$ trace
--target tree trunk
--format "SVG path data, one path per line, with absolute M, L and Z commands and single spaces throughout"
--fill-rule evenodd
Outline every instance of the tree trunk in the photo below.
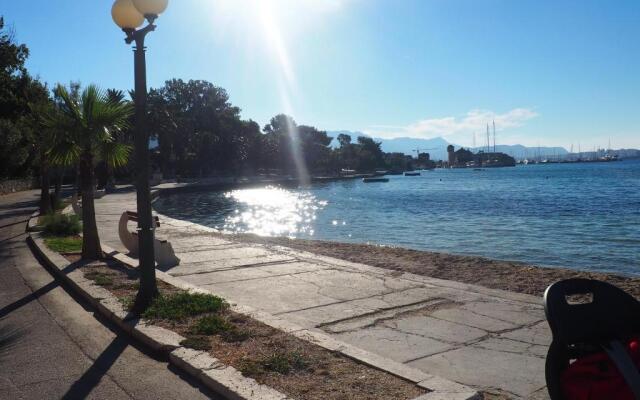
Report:
M 94 196 L 94 185 L 93 157 L 89 149 L 85 149 L 80 160 L 80 183 L 82 198 L 83 240 L 82 249 L 82 258 L 86 260 L 95 260 L 103 257 L 97 227 L 95 215 Z
M 108 163 L 110 162 L 105 162 L 106 176 L 106 180 L 105 189 L 106 193 L 112 193 L 114 192 L 116 187 L 115 188 L 114 168 Z
M 64 179 L 64 174 L 65 170 L 64 167 L 58 167 L 57 169 L 57 173 L 56 180 L 54 188 L 54 199 L 52 200 L 52 204 L 57 204 L 61 198 L 61 189 Z
M 79 196 L 81 196 L 81 177 L 80 168 L 81 170 L 80 164 L 82 163 L 78 163 L 76 167 L 74 172 L 75 176 L 75 185 L 74 189 L 78 195 Z
M 40 214 L 43 215 L 50 214 L 52 211 L 50 194 L 49 189 L 50 184 L 50 180 L 48 168 L 48 164 L 45 156 L 41 154 L 40 161 L 40 180 L 41 185 L 40 206 Z

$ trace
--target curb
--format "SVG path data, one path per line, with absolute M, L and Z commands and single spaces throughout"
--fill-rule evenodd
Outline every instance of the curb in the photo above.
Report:
M 76 292 L 93 306 L 101 315 L 150 348 L 168 357 L 170 363 L 196 379 L 212 391 L 232 400 L 280 400 L 291 399 L 284 394 L 243 375 L 233 367 L 225 365 L 205 352 L 182 347 L 179 343 L 186 338 L 174 332 L 151 324 L 125 311 L 119 300 L 110 292 L 87 279 L 63 257 L 47 248 L 40 233 L 30 231 L 37 223 L 37 211 L 28 222 L 28 241 L 39 258 Z M 247 306 L 231 304 L 231 309 L 235 312 L 246 315 L 273 328 L 286 332 L 331 351 L 339 353 L 356 361 L 398 377 L 431 391 L 413 400 L 475 400 L 480 398 L 478 392 L 464 385 L 438 377 L 337 340 L 319 331 L 306 329 L 283 319 Z M 191 292 L 211 293 L 172 276 L 156 269 L 156 278 L 166 283 Z M 114 259 L 132 268 L 137 268 L 137 261 L 103 244 L 103 250 L 107 257 Z
M 286 395 L 243 375 L 233 367 L 225 365 L 207 353 L 182 347 L 180 343 L 185 338 L 175 332 L 149 324 L 144 319 L 136 318 L 125 310 L 119 300 L 108 291 L 85 278 L 82 272 L 75 268 L 70 268 L 71 265 L 64 257 L 47 249 L 40 234 L 30 232 L 27 239 L 36 255 L 60 278 L 78 294 L 96 309 L 98 313 L 153 350 L 168 357 L 169 363 L 196 379 L 209 389 L 231 400 L 282 400 L 289 399 Z

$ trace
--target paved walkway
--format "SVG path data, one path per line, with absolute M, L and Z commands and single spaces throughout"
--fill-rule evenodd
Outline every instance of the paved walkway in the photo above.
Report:
M 27 220 L 36 207 L 37 193 L 33 191 L 0 196 L 0 400 L 35 399 L 206 399 L 212 395 L 205 389 L 192 385 L 167 368 L 167 362 L 159 361 L 142 352 L 123 334 L 104 325 L 94 317 L 92 313 L 68 294 L 34 257 L 26 243 L 25 231 Z
M 550 338 L 540 299 L 535 297 L 382 269 L 279 247 L 238 243 L 212 236 L 210 228 L 160 215 L 161 225 L 157 236 L 169 239 L 181 260 L 180 265 L 166 271 L 172 275 L 221 295 L 230 301 L 260 309 L 287 319 L 306 328 L 318 329 L 348 343 L 439 376 L 483 390 L 510 395 L 514 398 L 547 398 L 544 380 L 544 359 Z M 117 236 L 117 220 L 124 209 L 135 210 L 134 193 L 107 195 L 96 203 L 101 237 L 106 244 L 124 252 Z

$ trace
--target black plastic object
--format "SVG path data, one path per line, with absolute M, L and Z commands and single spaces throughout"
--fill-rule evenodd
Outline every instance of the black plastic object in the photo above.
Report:
M 617 287 L 601 281 L 575 278 L 556 282 L 548 287 L 544 295 L 545 313 L 553 335 L 553 339 L 548 351 L 545 370 L 547 387 L 552 400 L 566 400 L 562 392 L 560 380 L 563 371 L 569 366 L 570 360 L 598 352 L 605 351 L 616 365 L 629 385 L 637 400 L 640 400 L 640 374 L 631 361 L 628 353 L 619 350 L 623 342 L 640 334 L 640 303 L 633 297 Z

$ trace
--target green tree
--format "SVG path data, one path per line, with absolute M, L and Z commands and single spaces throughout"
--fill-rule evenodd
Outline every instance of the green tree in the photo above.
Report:
M 28 48 L 23 44 L 15 43 L 13 32 L 6 30 L 4 24 L 4 19 L 0 16 L 0 144 L 0 178 L 28 176 L 32 171 L 32 165 L 38 161 L 33 148 L 35 128 L 35 116 L 33 110 L 39 108 L 35 105 L 48 102 L 48 92 L 45 85 L 30 76 L 25 68 L 25 62 L 29 54 Z
M 240 109 L 231 105 L 227 92 L 223 89 L 205 81 L 194 80 L 186 81 L 174 79 L 166 82 L 162 88 L 151 90 L 149 94 L 150 123 L 153 136 L 158 139 L 160 151 L 160 163 L 163 173 L 175 169 L 180 175 L 206 175 L 214 172 L 231 170 L 241 162 L 247 144 L 242 135 L 244 125 L 240 118 Z
M 377 168 L 385 168 L 384 154 L 381 149 L 381 142 L 375 142 L 371 137 L 361 136 L 357 138 L 358 144 L 357 152 L 358 162 L 358 169 L 362 171 L 371 171 Z
M 127 127 L 128 121 L 133 109 L 129 103 L 111 101 L 105 92 L 101 91 L 97 86 L 91 85 L 84 89 L 78 99 L 74 99 L 65 86 L 58 85 L 55 91 L 61 101 L 55 112 L 49 116 L 48 126 L 58 133 L 51 151 L 52 159 L 56 162 L 69 165 L 77 161 L 80 172 L 80 187 L 82 198 L 83 240 L 82 255 L 83 259 L 100 259 L 103 255 L 100 244 L 95 216 L 94 193 L 95 188 L 94 175 L 94 162 L 101 156 L 105 156 L 105 148 L 111 146 L 115 149 L 109 153 L 109 162 L 118 165 L 125 164 L 130 150 L 125 144 L 116 145 L 117 134 Z

